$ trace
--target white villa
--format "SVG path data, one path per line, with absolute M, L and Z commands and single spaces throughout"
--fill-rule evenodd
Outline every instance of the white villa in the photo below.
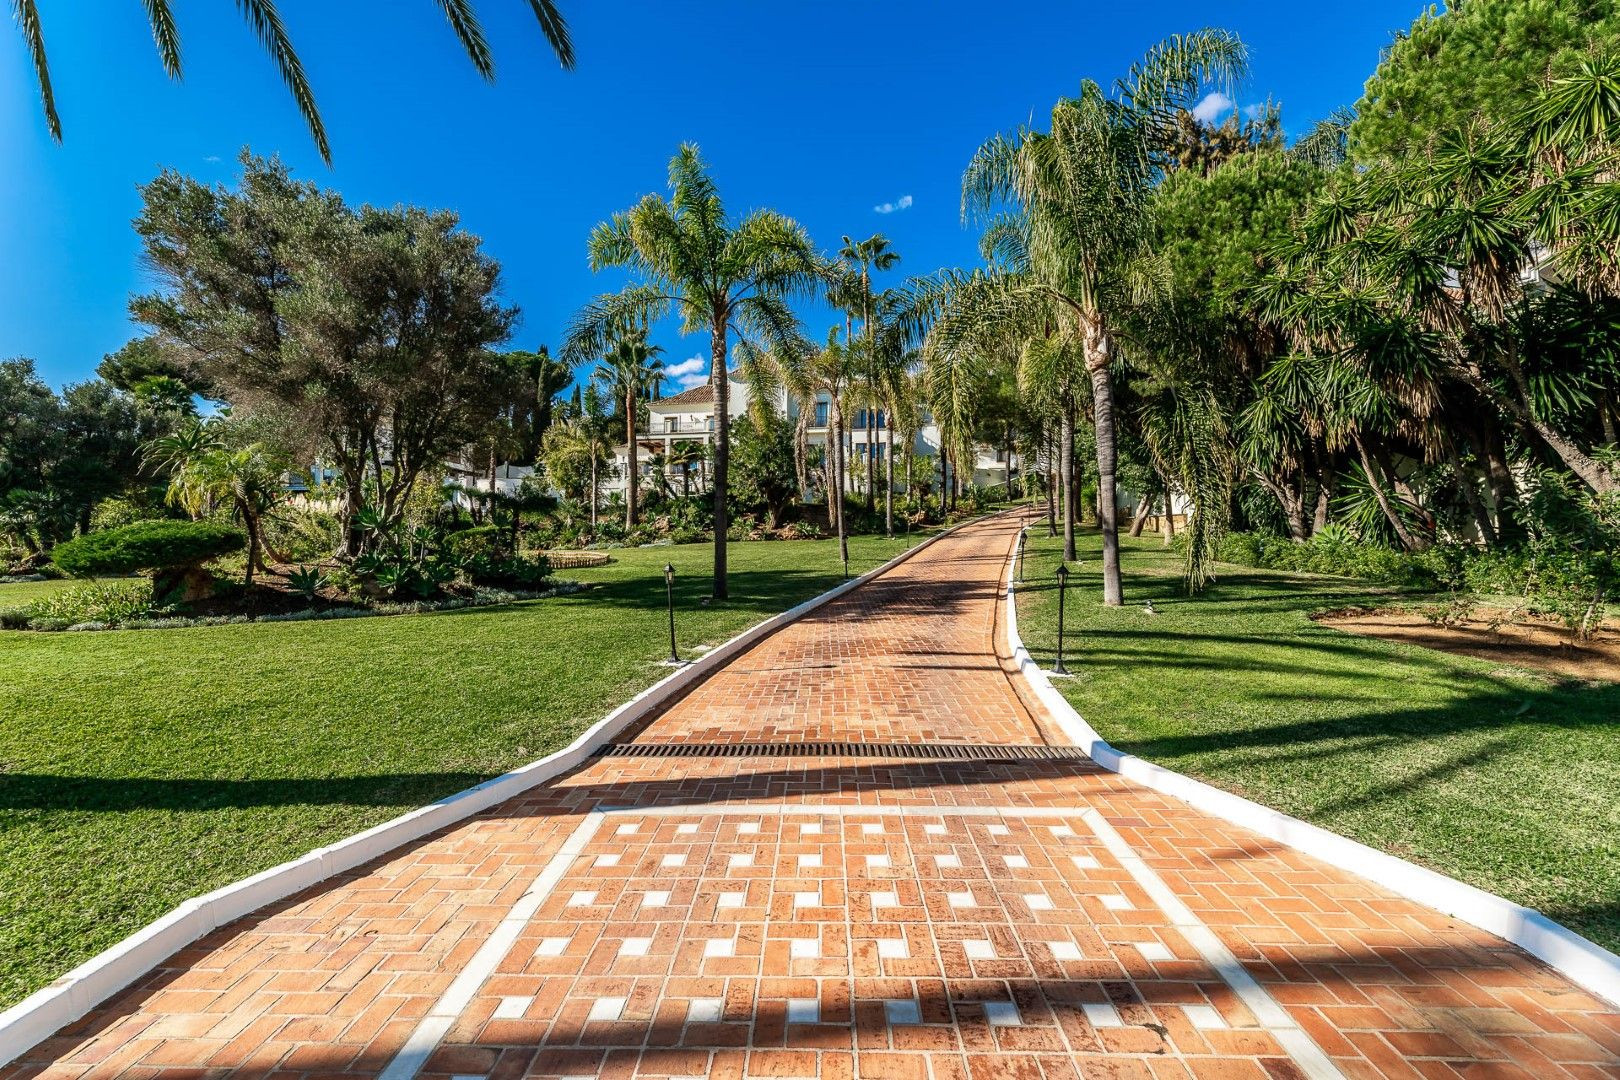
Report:
M 655 470 L 651 458 L 656 453 L 668 459 L 676 445 L 687 442 L 708 446 L 715 437 L 714 388 L 706 382 L 675 395 L 648 402 L 649 426 L 637 434 L 637 455 L 641 476 L 650 478 Z M 847 482 L 851 491 L 864 491 L 868 450 L 865 410 L 857 410 L 845 416 L 846 437 L 850 445 Z M 972 481 L 976 486 L 994 486 L 1006 483 L 1009 463 L 1003 450 L 980 445 L 977 450 Z M 919 429 L 912 448 L 918 459 L 914 468 L 938 487 L 939 428 L 931 422 Z M 825 394 L 819 397 L 807 431 L 811 447 L 825 446 L 828 437 L 830 400 Z M 750 404 L 750 388 L 734 377 L 730 382 L 728 407 L 733 424 L 747 412 Z M 604 486 L 604 491 L 624 491 L 629 462 L 629 447 L 622 443 L 614 449 L 616 478 Z M 887 449 L 886 416 L 880 411 L 875 418 L 873 452 L 881 476 Z M 778 413 L 797 425 L 800 403 L 782 391 L 773 403 Z M 680 488 L 678 468 L 670 471 L 672 486 Z

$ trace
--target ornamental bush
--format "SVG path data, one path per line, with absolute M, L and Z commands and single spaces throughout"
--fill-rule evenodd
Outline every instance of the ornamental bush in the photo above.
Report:
M 146 521 L 119 528 L 93 532 L 56 546 L 52 554 L 54 564 L 68 575 L 82 577 L 147 572 L 153 577 L 153 599 L 158 603 L 189 600 L 205 595 L 209 577 L 200 567 L 209 560 L 244 548 L 247 536 L 240 529 L 218 522 Z

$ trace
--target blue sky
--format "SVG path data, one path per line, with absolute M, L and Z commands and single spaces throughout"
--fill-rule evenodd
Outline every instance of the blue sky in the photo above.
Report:
M 563 0 L 581 60 L 574 74 L 559 71 L 522 0 L 479 0 L 495 48 L 499 79 L 486 85 L 463 59 L 433 0 L 282 0 L 283 14 L 310 74 L 329 129 L 336 165 L 323 167 L 272 67 L 229 2 L 176 0 L 187 70 L 182 84 L 163 78 L 136 0 L 40 0 L 65 131 L 62 147 L 47 138 L 20 36 L 8 22 L 0 54 L 0 354 L 33 357 L 53 385 L 89 377 L 100 358 L 137 332 L 125 314 L 128 295 L 149 285 L 129 222 L 138 210 L 137 186 L 168 166 L 207 180 L 232 181 L 240 148 L 281 155 L 298 174 L 338 188 L 352 201 L 454 208 L 504 267 L 504 294 L 524 312 L 513 346 L 557 345 L 570 315 L 590 294 L 618 287 L 619 279 L 589 272 L 583 247 L 590 225 L 664 184 L 666 160 L 683 139 L 700 144 L 733 211 L 769 205 L 799 219 L 823 248 L 880 230 L 890 235 L 907 274 L 976 262 L 974 237 L 958 220 L 961 167 L 984 137 L 1042 113 L 1086 76 L 1109 81 L 1158 38 L 1215 23 L 1239 32 L 1252 49 L 1252 77 L 1235 95 L 1239 105 L 1276 98 L 1292 133 L 1355 98 L 1392 32 L 1409 24 L 1424 0 L 1373 0 L 1329 6 L 1283 2 L 1111 4 L 1034 0 L 989 6 L 954 0 Z M 669 365 L 706 354 L 705 343 L 662 329 Z M 829 316 L 812 312 L 806 330 L 820 338 Z

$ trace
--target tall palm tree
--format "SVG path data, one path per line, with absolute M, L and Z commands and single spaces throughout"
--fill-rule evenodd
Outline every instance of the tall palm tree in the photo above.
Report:
M 854 286 L 853 297 L 862 321 L 861 352 L 861 375 L 866 388 L 867 407 L 865 412 L 866 478 L 865 506 L 869 514 L 874 508 L 875 486 L 875 444 L 876 414 L 880 401 L 881 376 L 877 356 L 873 318 L 878 305 L 872 286 L 872 272 L 890 270 L 900 262 L 900 256 L 881 232 L 860 241 L 854 241 L 846 234 L 838 256 L 850 270 L 850 280 Z
M 647 325 L 673 311 L 681 316 L 683 333 L 709 332 L 715 422 L 713 490 L 715 541 L 713 593 L 718 600 L 727 597 L 726 541 L 730 411 L 727 356 L 731 337 L 757 339 L 770 349 L 784 353 L 803 346 L 796 319 L 788 303 L 795 296 L 808 296 L 825 275 L 822 263 L 802 226 L 775 211 L 757 209 L 739 220 L 730 218 L 696 146 L 684 143 L 669 165 L 670 199 L 652 195 L 593 229 L 588 246 L 591 268 L 623 267 L 640 280 L 618 293 L 599 296 L 574 317 L 562 354 L 565 359 L 599 355 L 624 326 Z
M 703 460 L 703 448 L 701 444 L 688 440 L 679 440 L 672 445 L 666 459 L 667 464 L 672 467 L 679 467 L 682 481 L 682 496 L 687 496 L 691 494 L 690 481 L 692 472 Z
M 639 472 L 636 426 L 640 402 L 651 395 L 663 378 L 662 347 L 648 345 L 645 330 L 637 330 L 621 338 L 607 355 L 594 377 L 608 395 L 621 405 L 625 412 L 625 434 L 628 457 L 626 512 L 626 529 L 632 528 L 637 524 Z
M 1161 173 L 1164 149 L 1174 141 L 1178 113 L 1211 81 L 1231 82 L 1246 73 L 1245 46 L 1231 32 L 1211 29 L 1169 38 L 1154 47 L 1108 92 L 1090 79 L 1082 83 L 1078 97 L 1060 100 L 1052 111 L 1049 132 L 1026 126 L 1009 135 L 996 135 L 978 150 L 963 176 L 963 213 L 992 215 L 1008 207 L 1022 214 L 1022 264 L 1016 273 L 978 275 L 973 294 L 985 321 L 1019 324 L 1027 335 L 1055 338 L 1080 350 L 1090 380 L 1099 477 L 1098 515 L 1103 541 L 1104 604 L 1122 604 L 1116 501 L 1117 447 L 1112 369 L 1120 314 L 1129 306 L 1130 269 L 1150 241 L 1149 213 L 1152 190 Z
M 271 55 L 296 104 L 325 163 L 332 164 L 328 137 L 304 68 L 285 29 L 275 0 L 236 0 L 236 4 L 263 48 Z M 53 139 L 60 143 L 62 136 L 38 0 L 12 0 L 14 15 L 34 67 L 47 127 Z M 472 0 L 436 0 L 477 72 L 491 82 L 495 74 L 493 56 Z M 142 0 L 163 69 L 171 79 L 180 80 L 183 72 L 179 29 L 174 17 L 172 0 Z M 543 32 L 563 68 L 571 71 L 576 63 L 569 28 L 554 0 L 527 0 Z
M 286 481 L 288 461 L 259 441 L 238 447 L 230 446 L 217 421 L 196 423 L 178 433 L 155 440 L 148 449 L 149 460 L 159 461 L 171 473 L 166 500 L 200 520 L 221 506 L 228 506 L 232 517 L 241 523 L 248 537 L 246 584 L 252 586 L 256 569 L 268 572 L 264 562 L 263 526 L 265 517 L 289 497 Z

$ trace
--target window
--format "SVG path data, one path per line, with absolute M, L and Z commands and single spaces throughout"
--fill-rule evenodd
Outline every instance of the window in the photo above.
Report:
M 711 416 L 706 419 L 706 426 L 707 430 L 712 432 L 715 427 L 715 421 L 713 416 Z
M 815 405 L 815 414 L 814 425 L 818 427 L 827 427 L 829 423 L 829 417 L 830 403 L 826 401 L 817 401 Z
M 665 429 L 666 433 L 672 433 L 678 431 L 678 419 L 674 416 L 669 416 L 665 418 Z

